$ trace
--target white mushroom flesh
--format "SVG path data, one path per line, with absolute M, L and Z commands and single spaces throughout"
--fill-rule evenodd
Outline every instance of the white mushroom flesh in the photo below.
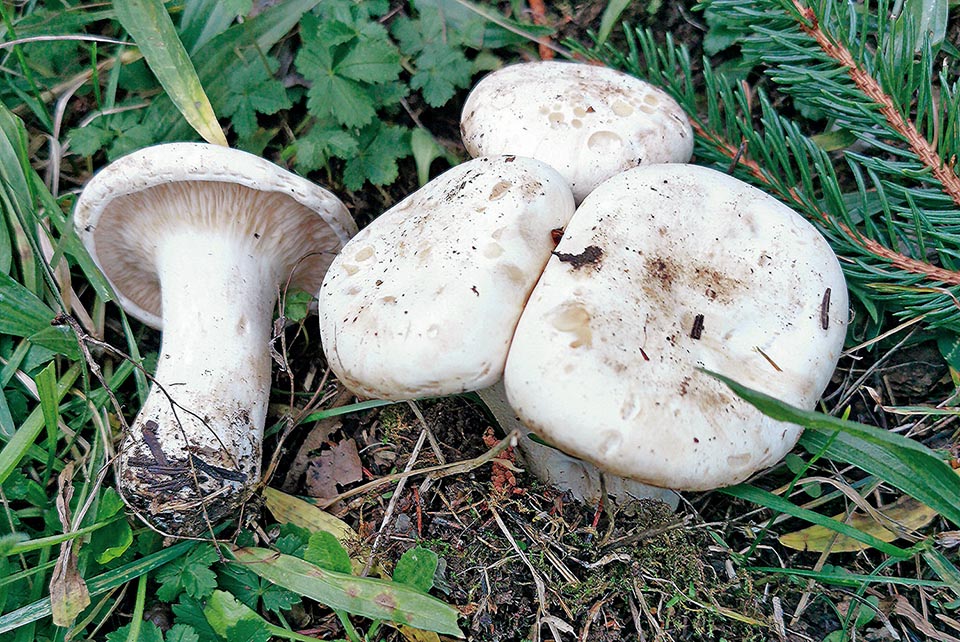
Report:
M 484 387 L 500 379 L 513 331 L 524 304 L 555 244 L 551 231 L 565 226 L 575 207 L 567 181 L 546 164 L 514 155 L 475 159 L 449 170 L 380 216 L 349 242 L 331 265 L 318 296 L 321 337 L 328 362 L 342 384 L 365 397 L 401 399 L 452 394 Z
M 519 323 L 506 366 L 505 385 L 509 401 L 525 424 L 551 443 L 612 473 L 666 488 L 700 490 L 736 483 L 785 456 L 800 435 L 800 427 L 767 418 L 700 369 L 712 370 L 796 406 L 812 408 L 829 381 L 843 346 L 848 312 L 846 285 L 837 259 L 826 241 L 808 222 L 774 198 L 725 174 L 697 166 L 663 165 L 632 169 L 603 183 L 581 204 L 532 295 Z
M 665 92 L 639 79 L 609 68 L 577 63 L 542 61 L 507 66 L 484 77 L 470 93 L 462 111 L 461 132 L 466 149 L 474 156 L 509 153 L 532 157 L 553 165 L 571 184 L 578 203 L 603 180 L 637 165 L 688 161 L 692 155 L 694 140 L 690 123 L 681 107 Z

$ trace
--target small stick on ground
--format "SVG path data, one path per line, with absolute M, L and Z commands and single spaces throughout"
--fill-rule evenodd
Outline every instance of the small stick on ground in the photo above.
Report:
M 546 8 L 543 0 L 529 0 L 529 5 L 534 24 L 540 26 L 546 24 Z M 538 50 L 541 60 L 553 60 L 555 53 L 549 46 L 549 38 L 542 37 L 537 40 L 538 44 Z
M 374 559 L 374 554 L 378 548 L 382 540 L 382 536 L 393 516 L 398 499 L 402 496 L 409 475 L 405 475 L 399 479 L 396 489 L 389 502 L 379 529 L 376 534 L 363 571 L 360 576 L 366 576 L 369 572 L 372 566 Z M 403 473 L 409 473 L 412 469 L 426 440 L 428 430 L 425 427 L 421 432 L 419 437 L 412 451 Z
M 516 471 L 520 471 L 509 462 L 498 458 L 500 454 L 508 448 L 516 446 L 519 438 L 519 432 L 515 430 L 510 433 L 493 448 L 487 452 L 475 458 L 459 462 L 428 467 L 385 476 L 344 492 L 332 498 L 315 501 L 315 505 L 325 509 L 337 502 L 341 501 L 376 490 L 383 486 L 399 480 L 418 475 L 431 475 L 434 480 L 453 475 L 469 472 L 489 462 L 494 462 Z

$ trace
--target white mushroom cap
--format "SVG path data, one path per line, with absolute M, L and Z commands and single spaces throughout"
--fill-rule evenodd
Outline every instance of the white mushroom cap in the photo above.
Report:
M 690 124 L 683 110 L 668 94 L 648 83 L 610 68 L 569 62 L 544 61 L 510 65 L 487 75 L 472 90 L 462 110 L 461 131 L 465 146 L 472 156 L 510 153 L 532 157 L 553 165 L 570 183 L 578 203 L 603 180 L 637 165 L 689 161 L 693 153 L 694 138 Z
M 811 409 L 828 383 L 843 346 L 848 312 L 845 282 L 836 257 L 823 237 L 803 218 L 772 197 L 725 174 L 688 164 L 639 167 L 610 179 L 592 192 L 578 209 L 526 307 L 515 334 L 504 375 L 508 399 L 524 423 L 550 443 L 609 472 L 657 486 L 685 490 L 702 490 L 736 483 L 785 456 L 799 436 L 801 428 L 769 419 L 700 369 L 714 371 L 794 405 Z
M 136 318 L 155 328 L 162 328 L 161 295 L 155 268 L 156 234 L 175 227 L 194 226 L 198 229 L 233 230 L 254 240 L 259 251 L 285 256 L 288 269 L 297 268 L 291 285 L 315 293 L 334 254 L 356 231 L 356 225 L 344 206 L 331 192 L 258 156 L 222 146 L 197 143 L 169 143 L 145 148 L 118 159 L 96 174 L 85 187 L 74 214 L 75 226 L 91 255 L 110 282 L 122 307 Z
M 500 379 L 513 331 L 524 304 L 555 244 L 550 230 L 564 227 L 575 209 L 567 181 L 545 163 L 517 156 L 480 157 L 447 171 L 380 216 L 349 242 L 331 265 L 318 296 L 321 338 L 329 365 L 343 384 L 360 395 L 390 399 L 405 399 L 458 393 L 488 386 Z

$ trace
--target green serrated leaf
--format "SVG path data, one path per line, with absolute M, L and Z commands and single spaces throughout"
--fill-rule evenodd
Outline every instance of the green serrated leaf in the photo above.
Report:
M 322 126 L 318 124 L 311 128 L 309 132 L 297 140 L 295 145 L 296 153 L 295 165 L 300 172 L 308 172 L 323 167 L 331 157 L 348 158 L 358 149 L 358 142 L 356 138 L 337 124 Z
M 313 295 L 306 291 L 293 289 L 286 292 L 283 297 L 283 313 L 284 317 L 288 322 L 297 323 L 305 319 L 308 313 L 310 304 L 314 299 Z
M 190 626 L 185 624 L 179 623 L 173 625 L 164 636 L 164 642 L 200 642 L 200 635 Z
M 242 567 L 234 565 L 225 565 L 218 571 L 219 587 L 230 592 L 245 605 L 255 610 L 259 609 L 261 601 L 264 609 L 276 612 L 287 609 L 300 601 L 300 597 L 289 591 L 264 580 L 251 571 Z
M 70 130 L 68 137 L 70 151 L 81 156 L 92 156 L 112 141 L 114 137 L 112 133 L 93 124 L 89 124 L 83 127 L 75 128 Z
M 158 627 L 151 621 L 144 621 L 139 623 L 139 631 L 136 638 L 138 642 L 164 642 L 162 633 Z M 132 624 L 128 624 L 115 630 L 106 635 L 106 642 L 127 642 L 131 632 Z
M 227 629 L 225 637 L 229 640 L 242 640 L 246 642 L 269 642 L 273 637 L 271 629 L 265 621 L 257 620 L 242 620 L 235 625 Z
M 457 624 L 458 611 L 437 599 L 400 584 L 372 578 L 363 578 L 324 570 L 303 560 L 266 549 L 244 548 L 233 551 L 237 561 L 261 576 L 294 592 L 327 605 L 334 609 L 365 617 L 389 621 L 443 634 L 463 636 Z
M 359 190 L 367 180 L 375 185 L 389 184 L 396 179 L 399 169 L 396 160 L 410 153 L 407 129 L 397 126 L 384 125 L 377 123 L 361 130 L 359 149 L 345 164 L 343 172 L 343 181 L 348 190 Z
M 117 18 L 136 43 L 148 64 L 167 94 L 184 117 L 205 140 L 211 143 L 226 146 L 227 142 L 195 69 L 179 37 L 162 0 L 114 0 L 113 7 Z
M 394 581 L 410 586 L 425 593 L 433 587 L 435 574 L 438 564 L 438 557 L 436 553 L 428 549 L 420 547 L 415 547 L 404 552 L 397 564 L 392 576 Z
M 305 560 L 323 569 L 346 574 L 350 574 L 352 570 L 351 560 L 347 551 L 336 537 L 331 533 L 324 531 L 318 531 L 311 534 L 307 548 L 304 554 Z
M 316 77 L 308 93 L 308 109 L 319 118 L 331 117 L 341 124 L 350 127 L 361 127 L 373 121 L 376 114 L 373 100 L 362 85 L 352 80 L 333 75 L 323 75 Z M 305 56 L 302 51 L 298 56 L 298 68 L 306 75 L 299 63 Z
M 347 53 L 335 67 L 335 72 L 346 78 L 371 83 L 382 83 L 392 81 L 398 77 L 401 70 L 399 53 L 393 44 L 384 40 L 361 40 Z
M 420 90 L 427 103 L 433 107 L 440 107 L 452 98 L 458 88 L 463 88 L 469 85 L 472 74 L 471 65 L 461 49 L 441 43 L 431 43 L 426 46 L 417 60 L 417 71 L 411 79 L 410 87 Z
M 182 592 L 195 599 L 201 599 L 209 595 L 216 587 L 216 576 L 210 565 L 220 560 L 216 550 L 210 545 L 201 545 L 192 550 L 185 556 L 170 563 L 157 572 L 156 578 L 160 585 L 156 595 L 162 601 L 171 602 Z
M 204 604 L 181 593 L 179 601 L 171 606 L 177 622 L 188 626 L 196 632 L 201 642 L 221 642 L 220 636 L 214 631 L 204 613 Z
M 217 590 L 211 594 L 204 609 L 204 614 L 211 628 L 219 635 L 229 640 L 243 640 L 247 642 L 253 640 L 269 642 L 272 634 L 288 638 L 285 631 L 267 622 L 254 611 L 225 591 Z
M 279 64 L 273 59 L 262 60 L 259 56 L 254 58 L 231 74 L 228 81 L 229 93 L 218 102 L 220 112 L 230 117 L 236 131 L 241 138 L 249 138 L 257 129 L 256 113 L 273 114 L 283 109 L 289 108 L 292 104 L 282 83 L 272 76 Z
M 283 523 L 280 529 L 280 535 L 274 543 L 276 547 L 280 552 L 298 557 L 302 557 L 308 544 L 311 532 L 307 529 L 291 523 Z

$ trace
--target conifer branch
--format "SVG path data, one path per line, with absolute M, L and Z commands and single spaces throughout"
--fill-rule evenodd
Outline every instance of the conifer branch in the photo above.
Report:
M 806 23 L 801 22 L 798 27 L 818 44 L 825 54 L 847 69 L 851 79 L 861 92 L 875 102 L 891 127 L 900 134 L 920 161 L 929 168 L 955 203 L 960 205 L 960 177 L 940 157 L 931 143 L 919 133 L 914 122 L 906 119 L 896 107 L 892 98 L 868 72 L 858 65 L 854 57 L 848 48 L 834 41 L 821 29 L 815 11 L 798 0 L 793 0 L 794 5 Z

